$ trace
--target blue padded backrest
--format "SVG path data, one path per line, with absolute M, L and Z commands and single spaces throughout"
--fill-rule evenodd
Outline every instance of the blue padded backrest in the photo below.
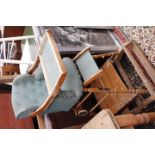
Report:
M 41 57 L 41 62 L 43 67 L 42 67 L 44 74 L 44 76 L 48 76 L 46 78 L 47 82 L 45 83 L 48 83 L 49 90 L 47 90 L 51 92 L 54 88 L 56 82 L 57 82 L 59 75 L 60 77 L 60 72 L 59 67 L 56 61 L 55 55 L 53 53 L 55 52 L 51 51 L 52 49 L 50 44 L 49 41 L 47 41 L 44 47 L 44 50 Z
M 39 65 L 35 72 L 34 76 L 36 80 L 43 80 L 44 78 L 44 76 L 41 65 Z
M 89 51 L 86 52 L 76 60 L 75 61 L 82 76 L 84 80 L 85 81 L 92 77 L 94 75 L 99 71 L 99 69 L 96 63 L 91 55 Z

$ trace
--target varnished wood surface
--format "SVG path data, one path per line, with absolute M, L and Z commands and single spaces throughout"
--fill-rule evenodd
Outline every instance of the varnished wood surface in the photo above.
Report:
M 19 66 L 15 65 L 4 65 L 6 66 L 2 66 L 2 74 L 5 75 L 10 75 L 10 73 L 13 74 L 14 73 L 18 73 L 19 74 L 20 73 Z
M 109 109 L 104 109 L 106 110 L 103 110 L 100 112 L 87 123 L 81 128 L 84 129 L 118 129 L 119 127 L 119 125 L 115 119 L 114 115 L 113 115 Z
M 120 127 L 121 128 L 125 128 L 133 126 L 140 125 L 148 123 L 153 122 L 155 121 L 155 112 L 151 112 L 149 113 L 145 113 L 139 114 L 133 115 L 135 114 L 127 114 L 115 116 L 115 118 L 118 123 Z
M 31 118 L 18 120 L 16 119 L 12 108 L 11 101 L 11 94 L 9 93 L 1 93 L 0 96 L 0 129 L 32 129 L 34 128 L 33 123 Z
M 101 77 L 100 75 L 100 80 L 96 79 L 94 83 L 93 81 L 93 86 L 95 86 L 99 88 L 105 87 L 108 88 L 114 88 L 119 91 L 119 90 L 122 91 L 124 90 L 125 92 L 127 89 L 127 88 L 117 73 L 113 65 L 110 61 L 108 61 L 102 66 L 102 70 L 103 70 Z M 101 109 L 109 108 L 114 114 L 118 112 L 120 110 L 136 97 L 136 94 L 126 93 L 111 93 L 100 105 Z M 98 101 L 99 101 L 104 97 L 105 93 L 96 93 L 95 95 Z

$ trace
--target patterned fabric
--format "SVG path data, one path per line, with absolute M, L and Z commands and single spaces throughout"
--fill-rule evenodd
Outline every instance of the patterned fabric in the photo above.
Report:
M 130 40 L 134 40 L 138 43 L 145 53 L 145 54 L 148 58 L 151 63 L 155 66 L 155 27 L 153 26 L 123 26 L 125 27 L 121 27 L 121 28 L 125 34 Z

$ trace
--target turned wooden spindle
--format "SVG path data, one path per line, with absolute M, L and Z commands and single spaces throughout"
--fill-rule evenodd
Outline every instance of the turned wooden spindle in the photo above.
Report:
M 103 58 L 112 56 L 116 56 L 116 55 L 120 54 L 120 51 L 116 51 L 118 52 L 110 52 L 102 54 L 92 55 L 94 59 Z
M 116 121 L 117 121 L 120 127 L 120 128 L 124 128 L 133 126 L 140 125 L 148 123 L 155 121 L 155 112 L 149 112 L 151 113 L 136 114 L 127 114 L 115 116 Z

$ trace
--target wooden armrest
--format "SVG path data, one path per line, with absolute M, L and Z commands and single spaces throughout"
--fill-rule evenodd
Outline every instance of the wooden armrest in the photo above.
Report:
M 27 72 L 28 74 L 32 74 L 38 66 L 40 62 L 39 56 L 38 55 L 34 63 L 31 67 Z
M 59 92 L 54 91 L 56 92 L 54 92 L 50 95 L 48 97 L 42 105 L 35 111 L 30 114 L 30 117 L 34 117 L 41 114 L 43 112 L 51 105 L 54 100 L 54 99 L 58 93 Z
M 101 68 L 97 73 L 92 76 L 87 80 L 83 82 L 84 87 L 88 86 L 89 84 L 95 80 L 100 76 L 101 76 L 102 72 L 103 72 Z
M 91 49 L 89 48 L 91 47 L 87 47 L 85 48 L 74 57 L 73 60 L 74 61 L 78 59 L 80 57 L 86 52 Z

